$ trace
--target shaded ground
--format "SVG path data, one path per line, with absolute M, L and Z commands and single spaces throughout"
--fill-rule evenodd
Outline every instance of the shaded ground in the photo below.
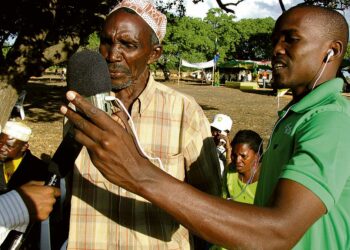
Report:
M 229 88 L 222 86 L 218 87 L 214 87 L 210 85 L 201 85 L 200 83 L 180 81 L 179 85 L 176 80 L 163 83 L 180 91 L 193 96 L 201 106 L 210 122 L 216 113 L 223 113 L 228 115 L 234 120 L 231 135 L 234 135 L 239 129 L 252 129 L 259 133 L 264 139 L 264 145 L 265 147 L 274 123 L 277 117 L 276 113 L 278 109 L 277 104 L 277 97 L 270 95 L 272 90 L 260 90 L 253 92 L 243 92 L 237 89 Z M 46 158 L 52 156 L 62 139 L 62 123 L 63 117 L 59 112 L 60 105 L 64 102 L 65 82 L 60 81 L 59 76 L 50 75 L 43 77 L 34 79 L 24 87 L 28 93 L 24 105 L 26 116 L 24 122 L 32 128 L 33 134 L 30 144 L 30 148 L 35 155 L 42 158 Z M 280 108 L 290 101 L 291 97 L 288 95 L 280 98 Z M 18 115 L 15 119 L 19 120 Z

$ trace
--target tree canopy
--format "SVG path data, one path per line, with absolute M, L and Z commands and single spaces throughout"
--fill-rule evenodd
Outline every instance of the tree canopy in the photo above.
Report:
M 275 22 L 272 18 L 246 19 L 236 21 L 234 15 L 228 14 L 217 8 L 214 8 L 209 10 L 203 20 L 199 18 L 170 16 L 168 18 L 170 21 L 167 27 L 167 33 L 163 43 L 164 50 L 162 59 L 157 64 L 160 68 L 173 69 L 177 69 L 181 58 L 191 62 L 202 62 L 212 60 L 217 51 L 220 56 L 219 62 L 235 59 L 250 59 L 254 60 L 269 59 L 271 49 L 270 46 L 270 36 Z

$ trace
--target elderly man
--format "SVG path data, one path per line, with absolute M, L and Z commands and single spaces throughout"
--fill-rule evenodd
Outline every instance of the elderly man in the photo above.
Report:
M 44 220 L 48 217 L 53 208 L 55 202 L 55 198 L 60 195 L 59 189 L 52 187 L 42 186 L 48 175 L 47 166 L 39 159 L 32 155 L 28 149 L 28 143 L 31 133 L 31 129 L 23 123 L 11 121 L 8 121 L 5 126 L 0 135 L 0 163 L 1 165 L 0 174 L 0 244 L 2 249 L 6 249 L 8 245 L 12 242 L 9 238 L 3 244 L 3 242 L 11 230 L 24 233 L 30 221 L 32 222 Z
M 101 33 L 100 46 L 100 52 L 107 62 L 112 82 L 112 88 L 115 95 L 126 107 L 136 128 L 138 138 L 144 151 L 153 158 L 157 157 L 161 159 L 163 166 L 158 165 L 164 172 L 205 192 L 215 195 L 220 195 L 219 165 L 215 149 L 215 145 L 211 137 L 209 123 L 202 110 L 192 97 L 177 92 L 155 81 L 149 71 L 149 65 L 157 61 L 162 53 L 162 47 L 160 43 L 165 36 L 166 22 L 166 17 L 156 9 L 154 5 L 148 0 L 124 0 L 113 9 L 107 17 Z M 165 212 L 145 199 L 114 184 L 104 178 L 91 162 L 87 151 L 83 149 L 76 162 L 76 168 L 74 172 L 68 242 L 68 249 L 190 249 L 193 244 L 188 231 Z M 162 191 L 171 197 L 177 194 L 163 189 Z M 117 113 L 120 107 L 115 107 Z M 122 141 L 119 146 L 124 146 Z
M 228 248 L 263 249 L 350 249 L 349 237 L 350 233 L 350 156 L 349 152 L 350 102 L 340 94 L 343 83 L 342 79 L 335 77 L 343 59 L 348 43 L 349 28 L 344 17 L 336 11 L 321 7 L 300 5 L 290 9 L 282 14 L 278 19 L 272 34 L 273 50 L 272 59 L 274 82 L 278 88 L 291 88 L 293 95 L 293 100 L 281 113 L 273 131 L 268 148 L 263 158 L 262 168 L 256 195 L 255 205 L 242 204 L 217 198 L 203 193 L 161 171 L 139 154 L 130 135 L 104 113 L 95 109 L 75 92 L 67 92 L 67 98 L 81 109 L 90 117 L 93 124 L 86 120 L 82 123 L 82 116 L 62 106 L 61 111 L 77 126 L 76 139 L 87 146 L 95 165 L 108 180 L 144 197 L 167 212 L 188 228 L 210 241 Z

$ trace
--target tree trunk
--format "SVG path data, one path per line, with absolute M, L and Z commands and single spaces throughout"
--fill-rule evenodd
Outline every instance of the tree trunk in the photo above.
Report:
M 79 47 L 80 40 L 79 37 L 66 37 L 66 39 L 60 41 L 52 46 L 49 46 L 48 43 L 39 43 L 27 41 L 32 38 L 27 38 L 18 37 L 14 45 L 9 52 L 9 54 L 6 59 L 8 60 L 6 66 L 0 70 L 0 83 L 1 81 L 0 90 L 0 120 L 2 125 L 7 121 L 11 113 L 11 111 L 18 98 L 18 94 L 23 86 L 27 83 L 31 76 L 40 76 L 47 67 L 66 61 L 71 54 Z M 45 34 L 37 34 L 37 38 L 41 35 L 45 37 Z
M 2 129 L 9 118 L 12 110 L 18 98 L 17 90 L 6 82 L 2 81 L 0 81 L 0 124 Z

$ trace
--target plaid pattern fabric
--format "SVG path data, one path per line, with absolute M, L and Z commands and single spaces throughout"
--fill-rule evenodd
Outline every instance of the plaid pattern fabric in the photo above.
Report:
M 71 213 L 68 249 L 180 249 L 192 249 L 191 237 L 188 231 L 170 216 L 146 200 L 107 181 L 92 164 L 85 147 L 77 159 L 73 179 L 73 196 L 71 202 Z M 154 81 L 151 75 L 150 79 L 145 89 L 133 105 L 131 113 L 141 144 L 149 155 L 161 158 L 166 172 L 176 178 L 187 182 L 206 192 L 216 195 L 220 195 L 219 165 L 216 152 L 216 148 L 212 139 L 208 121 L 200 107 L 193 99 Z

